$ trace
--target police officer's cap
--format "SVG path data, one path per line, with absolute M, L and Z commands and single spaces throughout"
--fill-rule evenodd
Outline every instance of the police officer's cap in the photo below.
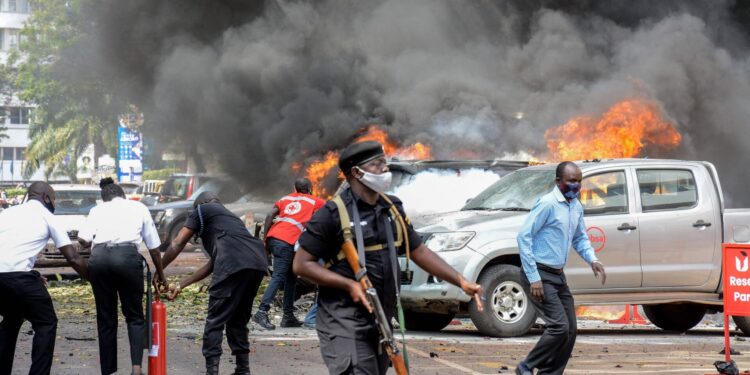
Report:
M 385 155 L 383 147 L 379 142 L 373 141 L 365 141 L 367 142 L 356 143 L 348 146 L 340 153 L 339 160 L 339 167 L 344 173 L 348 173 L 354 166 L 357 166 Z

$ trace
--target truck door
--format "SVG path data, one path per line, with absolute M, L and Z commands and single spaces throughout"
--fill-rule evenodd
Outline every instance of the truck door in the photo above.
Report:
M 636 168 L 635 172 L 639 193 L 638 229 L 640 233 L 641 260 L 643 271 L 643 287 L 701 286 L 706 283 L 715 267 L 713 261 L 716 236 L 716 228 L 720 228 L 722 223 L 716 222 L 715 209 L 716 204 L 712 201 L 708 183 L 698 179 L 706 179 L 705 173 L 687 167 L 675 168 Z
M 584 208 L 584 218 L 589 237 L 600 261 L 605 265 L 607 276 L 606 285 L 602 286 L 601 281 L 595 278 L 589 265 L 571 248 L 565 273 L 572 288 L 578 290 L 608 288 L 637 288 L 641 286 L 642 277 L 637 217 L 634 212 L 635 206 L 633 199 L 632 177 L 627 169 L 596 171 L 583 177 L 580 201 Z

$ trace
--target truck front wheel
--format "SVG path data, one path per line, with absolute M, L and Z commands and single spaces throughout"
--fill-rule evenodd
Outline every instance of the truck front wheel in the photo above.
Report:
M 660 328 L 667 331 L 684 332 L 696 326 L 704 317 L 706 310 L 705 306 L 691 303 L 683 303 L 679 304 L 671 304 L 643 305 L 643 309 L 646 316 L 651 323 Z
M 493 266 L 483 271 L 478 280 L 483 289 L 484 305 L 484 311 L 480 312 L 476 308 L 475 304 L 470 304 L 469 310 L 472 321 L 480 332 L 488 336 L 505 337 L 513 337 L 525 334 L 536 320 L 536 313 L 535 309 L 521 285 L 521 269 L 517 266 L 506 264 Z

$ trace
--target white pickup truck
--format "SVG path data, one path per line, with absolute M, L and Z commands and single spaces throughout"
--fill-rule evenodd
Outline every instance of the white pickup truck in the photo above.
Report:
M 572 249 L 565 271 L 577 305 L 641 304 L 647 317 L 654 325 L 666 330 L 685 331 L 699 323 L 705 314 L 722 311 L 721 243 L 750 243 L 750 209 L 725 209 L 720 183 L 714 166 L 707 162 L 641 159 L 618 159 L 577 162 L 583 173 L 580 201 L 584 207 L 587 230 L 598 257 L 606 267 L 608 281 L 603 285 L 594 277 L 590 268 Z M 457 288 L 428 274 L 412 264 L 413 275 L 402 275 L 402 297 L 409 329 L 438 330 L 446 326 L 457 313 L 467 310 L 480 333 L 493 336 L 515 336 L 525 334 L 536 320 L 536 313 L 520 283 L 521 268 L 516 236 L 530 209 L 538 198 L 553 189 L 555 165 L 541 165 L 518 170 L 506 176 L 471 200 L 459 211 L 421 219 L 426 225 L 418 229 L 429 247 L 470 280 L 481 284 L 485 291 L 486 305 L 483 313 L 468 305 L 470 299 Z M 744 333 L 750 334 L 750 319 L 737 317 L 734 321 Z

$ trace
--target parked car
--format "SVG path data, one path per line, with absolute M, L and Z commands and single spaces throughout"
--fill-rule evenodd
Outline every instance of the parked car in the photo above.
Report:
M 273 203 L 264 201 L 249 194 L 245 194 L 238 189 L 237 185 L 228 179 L 215 178 L 201 185 L 188 199 L 159 204 L 149 207 L 160 237 L 162 241 L 172 241 L 183 226 L 192 208 L 193 202 L 202 191 L 212 191 L 218 194 L 225 206 L 239 217 L 243 218 L 249 212 L 253 213 L 253 220 L 247 220 L 258 224 L 252 228 L 254 235 L 258 234 L 266 214 L 271 210 Z
M 140 183 L 136 182 L 121 182 L 119 184 L 123 190 L 126 195 L 127 200 L 128 199 L 135 200 L 140 200 L 138 199 L 134 199 L 137 193 L 138 189 L 142 188 Z
M 750 243 L 750 209 L 725 209 L 720 182 L 714 166 L 709 162 L 645 159 L 621 159 L 578 163 L 584 173 L 580 200 L 584 208 L 587 231 L 599 258 L 607 268 L 607 282 L 604 286 L 593 276 L 590 267 L 576 254 L 570 253 L 565 271 L 577 305 L 642 304 L 646 317 L 656 326 L 671 331 L 686 331 L 700 322 L 706 312 L 722 311 L 721 243 Z M 468 307 L 469 297 L 453 286 L 428 274 L 412 263 L 413 275 L 403 275 L 401 297 L 406 310 L 407 326 L 413 329 L 438 330 L 446 326 L 458 311 L 467 311 L 479 331 L 489 336 L 517 336 L 525 334 L 536 320 L 537 314 L 520 284 L 522 270 L 516 240 L 517 233 L 537 199 L 552 190 L 555 164 L 520 169 L 504 177 L 477 196 L 459 211 L 437 215 L 418 230 L 429 247 L 471 281 L 479 283 L 488 294 L 484 313 Z M 750 334 L 750 318 L 733 317 L 737 325 L 745 334 Z M 400 258 L 402 270 L 406 259 Z
M 76 250 L 86 258 L 90 256 L 90 249 L 83 249 L 78 242 L 78 232 L 92 208 L 101 201 L 101 191 L 99 187 L 95 185 L 88 185 L 67 184 L 63 185 L 52 185 L 56 195 L 54 215 L 58 218 L 59 222 L 63 225 Z M 34 266 L 38 268 L 51 267 L 63 267 L 68 265 L 67 261 L 57 248 L 55 248 L 54 243 L 50 241 L 42 252 L 38 255 Z
M 181 173 L 179 174 L 174 174 L 164 181 L 159 193 L 158 203 L 167 203 L 177 201 L 187 200 L 205 183 L 218 179 L 227 180 L 227 178 L 219 176 L 206 174 L 191 174 Z

